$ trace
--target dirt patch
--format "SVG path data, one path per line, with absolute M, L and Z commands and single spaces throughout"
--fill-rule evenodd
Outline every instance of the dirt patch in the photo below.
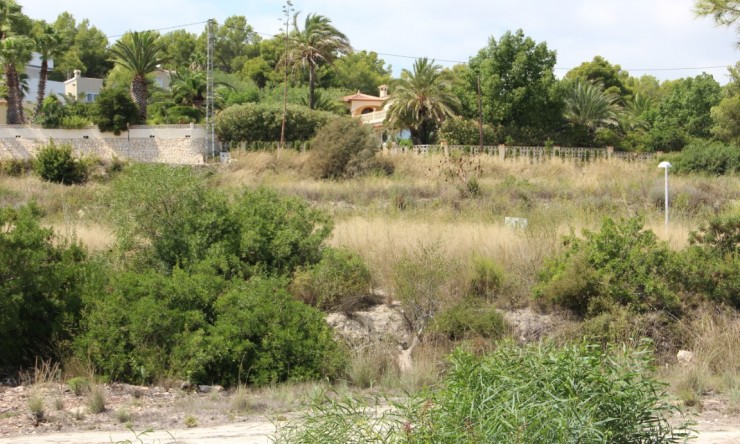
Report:
M 239 394 L 235 392 L 213 390 L 209 393 L 186 392 L 178 388 L 146 387 L 117 384 L 102 386 L 106 395 L 106 410 L 98 414 L 89 413 L 86 396 L 77 396 L 64 385 L 46 384 L 40 387 L 19 386 L 15 387 L 0 386 L 0 444 L 78 443 L 83 444 L 120 442 L 234 444 L 238 443 L 261 444 L 270 443 L 277 423 L 291 416 L 286 410 L 298 403 L 282 404 L 259 393 L 250 393 L 241 410 L 236 409 Z M 740 442 L 740 417 L 727 407 L 727 401 L 717 397 L 703 398 L 701 412 L 688 413 L 687 418 L 695 422 L 699 437 L 695 442 L 701 444 L 726 444 Z M 37 422 L 30 412 L 29 399 L 39 396 L 44 402 L 44 419 Z M 272 392 L 270 396 L 279 397 L 286 395 Z M 302 395 L 295 393 L 297 399 Z

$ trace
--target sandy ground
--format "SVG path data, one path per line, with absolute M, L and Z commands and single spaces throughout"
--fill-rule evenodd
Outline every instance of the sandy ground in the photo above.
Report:
M 77 396 L 64 386 L 52 384 L 41 386 L 0 387 L 0 444 L 63 444 L 124 443 L 237 444 L 268 444 L 275 431 L 275 421 L 285 420 L 291 409 L 295 409 L 305 387 L 295 387 L 291 397 L 284 392 L 248 392 L 246 403 L 235 393 L 212 390 L 208 393 L 185 392 L 177 388 L 140 387 L 123 384 L 104 386 L 106 397 L 106 410 L 98 414 L 89 413 L 86 396 Z M 693 443 L 706 444 L 740 444 L 740 415 L 727 409 L 725 400 L 708 397 L 702 401 L 702 411 L 689 417 L 694 422 L 698 437 Z M 35 397 L 43 399 L 45 410 L 43 421 L 36 422 L 29 411 L 29 400 Z
M 157 431 L 137 436 L 130 431 L 123 432 L 102 431 L 72 432 L 41 434 L 33 434 L 8 438 L 0 438 L 0 444 L 96 444 L 124 442 L 138 443 L 143 442 L 147 443 L 214 444 L 266 444 L 272 442 L 270 438 L 275 430 L 274 423 L 264 419 L 235 424 L 228 424 L 209 427 L 172 430 L 168 432 Z M 698 438 L 690 442 L 698 444 L 735 444 L 740 443 L 740 423 L 733 424 L 705 424 L 699 427 L 700 431 Z

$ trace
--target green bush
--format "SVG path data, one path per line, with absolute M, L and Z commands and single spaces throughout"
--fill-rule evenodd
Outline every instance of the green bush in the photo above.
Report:
M 190 352 L 196 356 L 201 354 L 201 366 L 193 368 L 193 377 L 200 380 L 216 380 L 229 385 L 245 382 L 259 385 L 287 381 L 297 381 L 338 377 L 345 364 L 345 356 L 334 340 L 331 328 L 327 325 L 321 312 L 292 298 L 281 280 L 254 278 L 248 282 L 235 287 L 217 299 L 214 305 L 214 312 L 216 317 L 210 337 Z
M 140 119 L 138 108 L 131 98 L 129 93 L 125 89 L 117 88 L 105 88 L 101 90 L 99 95 L 94 103 L 91 113 L 92 120 L 97 125 L 101 132 L 112 132 L 118 136 L 122 131 L 127 130 L 129 125 L 139 123 Z
M 258 141 L 279 141 L 281 137 L 281 131 L 283 110 L 283 106 L 247 103 L 242 105 L 235 105 L 228 108 L 219 113 L 215 120 L 215 132 L 220 140 L 229 143 L 253 142 Z M 285 135 L 286 141 L 306 141 L 312 139 L 320 127 L 321 127 L 337 116 L 327 112 L 311 110 L 305 107 L 294 105 L 288 105 L 287 109 Z
M 474 256 L 472 266 L 472 274 L 469 285 L 469 294 L 487 299 L 492 299 L 501 288 L 504 282 L 504 272 L 502 267 L 492 259 L 481 256 Z
M 81 377 L 75 377 L 70 379 L 67 383 L 68 387 L 76 396 L 81 396 L 90 389 L 90 383 L 87 378 Z
M 415 427 L 408 437 L 415 442 L 514 442 L 540 443 L 567 442 L 672 442 L 687 436 L 686 430 L 680 427 L 674 430 L 668 421 L 676 410 L 666 399 L 665 386 L 654 379 L 651 355 L 647 349 L 619 349 L 606 354 L 601 347 L 582 344 L 557 348 L 551 345 L 535 345 L 522 347 L 509 343 L 502 345 L 493 353 L 479 357 L 459 350 L 452 355 L 451 370 L 439 389 L 432 392 L 428 411 L 423 407 L 415 412 Z
M 208 189 L 202 176 L 190 168 L 158 165 L 133 165 L 115 179 L 110 197 L 112 214 L 117 228 L 118 248 L 121 257 L 145 269 L 153 265 L 166 271 L 176 266 L 189 270 L 211 269 L 230 278 L 236 276 L 245 277 L 263 273 L 289 276 L 300 266 L 308 266 L 321 260 L 321 246 L 331 231 L 332 225 L 327 215 L 310 207 L 299 198 L 282 196 L 273 191 L 262 189 L 247 191 L 233 199 L 228 199 L 224 193 Z
M 599 232 L 584 230 L 582 239 L 570 235 L 563 240 L 567 249 L 560 255 L 548 260 L 539 277 L 540 282 L 535 290 L 536 296 L 567 309 L 582 317 L 597 315 L 615 304 L 625 306 L 637 312 L 664 309 L 674 313 L 680 309 L 679 284 L 675 278 L 680 272 L 678 256 L 663 242 L 659 242 L 653 232 L 643 230 L 641 219 L 624 219 L 618 222 L 611 219 L 605 219 Z
M 23 366 L 33 365 L 36 359 L 58 358 L 64 351 L 64 346 L 76 329 L 79 321 L 85 285 L 91 274 L 84 249 L 76 243 L 68 243 L 55 237 L 52 230 L 40 226 L 40 210 L 33 204 L 16 209 L 6 208 L 0 209 L 0 349 L 2 353 L 0 368 L 16 368 Z
M 58 97 L 55 95 L 50 95 L 43 100 L 42 105 L 41 112 L 34 118 L 34 122 L 44 128 L 61 128 L 62 120 L 65 116 L 65 108 Z
M 690 236 L 690 246 L 684 251 L 684 262 L 682 280 L 686 287 L 695 292 L 704 295 L 710 300 L 717 303 L 729 305 L 740 310 L 740 214 L 731 214 L 725 216 L 715 217 L 706 224 L 702 224 L 696 232 L 692 232 Z
M 438 312 L 447 306 L 452 305 L 462 297 L 465 289 L 465 279 L 461 277 L 463 270 L 460 265 L 451 260 L 439 243 L 421 244 L 415 249 L 404 253 L 394 265 L 391 278 L 395 297 L 401 304 L 404 310 L 404 315 L 416 332 L 422 331 Z
M 190 344 L 194 344 L 206 334 L 209 323 L 213 321 L 213 305 L 215 298 L 225 291 L 227 284 L 221 277 L 208 275 L 191 275 L 176 268 L 169 276 L 150 271 L 141 273 L 121 272 L 113 275 L 103 291 L 88 300 L 85 316 L 83 320 L 84 333 L 75 338 L 75 348 L 78 358 L 91 361 L 97 371 L 113 380 L 121 380 L 134 383 L 150 383 L 156 378 L 171 376 L 186 377 L 187 353 L 193 353 L 196 357 L 205 353 L 205 350 L 190 350 Z
M 494 306 L 467 299 L 443 310 L 436 315 L 430 327 L 432 332 L 438 333 L 453 341 L 474 338 L 499 339 L 507 332 L 507 326 L 502 314 L 497 311 Z
M 715 175 L 736 174 L 740 169 L 740 147 L 736 144 L 728 144 L 720 142 L 702 141 L 695 141 L 684 148 L 677 157 L 673 165 L 676 173 L 702 173 Z
M 65 144 L 58 146 L 51 140 L 46 146 L 39 151 L 34 162 L 34 171 L 44 180 L 68 185 L 84 183 L 87 179 L 89 172 L 89 166 L 85 160 L 74 157 L 71 145 Z
M 334 397 L 324 394 L 312 402 L 308 410 L 277 430 L 276 443 L 334 443 L 357 442 L 408 443 L 527 443 L 611 442 L 620 443 L 647 442 L 684 442 L 690 434 L 685 425 L 671 425 L 677 408 L 667 400 L 665 385 L 655 380 L 652 355 L 646 347 L 612 349 L 607 352 L 600 346 L 580 344 L 559 348 L 551 344 L 520 346 L 508 342 L 499 345 L 495 352 L 480 356 L 460 350 L 453 353 L 449 372 L 438 386 L 378 414 L 379 403 L 365 398 Z
M 8 159 L 0 162 L 0 172 L 11 177 L 20 177 L 32 170 L 32 161 L 24 159 Z
M 82 116 L 73 115 L 71 116 L 66 116 L 62 119 L 61 124 L 61 128 L 66 129 L 82 129 L 87 127 L 92 123 L 86 117 Z
M 439 131 L 439 139 L 445 141 L 450 145 L 480 145 L 480 131 L 479 124 L 476 120 L 459 117 L 454 117 L 445 120 L 442 124 Z M 488 124 L 483 124 L 483 145 L 497 145 L 503 139 L 500 128 L 496 129 Z
M 374 170 L 388 172 L 382 165 L 387 165 L 392 168 L 388 162 L 383 163 L 375 157 L 379 147 L 378 142 L 369 128 L 355 119 L 347 118 L 336 118 L 321 128 L 312 142 L 311 156 L 306 166 L 311 175 L 318 178 L 338 178 L 360 176 Z
M 361 256 L 348 250 L 328 248 L 323 251 L 322 259 L 312 267 L 297 273 L 291 288 L 292 292 L 305 302 L 327 311 L 335 311 L 352 312 L 360 307 L 371 291 L 372 279 L 370 271 Z

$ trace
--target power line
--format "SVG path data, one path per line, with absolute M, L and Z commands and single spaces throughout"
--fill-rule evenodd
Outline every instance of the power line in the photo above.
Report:
M 655 68 L 621 68 L 625 71 L 652 72 L 650 71 L 681 71 L 725 68 L 731 64 L 726 65 L 685 67 Z M 164 27 L 151 29 L 146 31 L 165 31 L 175 29 L 179 29 L 197 25 L 207 24 L 209 20 L 202 21 Z M 377 52 L 373 51 L 379 56 L 411 59 L 419 59 L 423 56 L 415 56 L 400 54 Z M 445 63 L 469 64 L 465 61 L 446 59 L 439 59 L 431 57 L 426 57 L 432 59 L 438 62 Z M 279 36 L 276 34 L 262 32 L 252 30 L 254 34 L 271 38 L 275 38 Z M 245 29 L 232 26 L 224 23 L 216 26 L 226 27 L 231 29 L 244 31 Z M 101 36 L 108 39 L 124 37 L 125 34 L 108 35 Z M 560 67 L 554 67 L 553 70 L 564 71 L 568 71 L 574 68 Z M 101 38 L 100 36 L 96 36 L 89 39 L 89 40 Z

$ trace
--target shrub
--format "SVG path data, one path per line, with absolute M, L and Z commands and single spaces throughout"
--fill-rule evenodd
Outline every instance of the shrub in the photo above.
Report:
M 392 277 L 392 283 L 396 299 L 402 303 L 404 314 L 414 331 L 421 332 L 427 324 L 441 308 L 448 304 L 450 300 L 457 300 L 462 294 L 464 284 L 460 278 L 461 270 L 459 266 L 449 258 L 438 242 L 429 244 L 421 244 L 414 250 L 404 253 L 394 265 Z
M 39 151 L 34 162 L 34 170 L 44 180 L 68 185 L 84 183 L 87 179 L 89 172 L 89 168 L 86 162 L 78 158 L 74 158 L 71 145 L 65 144 L 58 146 L 52 141 Z
M 398 380 L 400 375 L 397 358 L 398 352 L 397 347 L 385 342 L 380 341 L 356 348 L 352 353 L 349 364 L 347 365 L 346 376 L 349 382 L 358 387 L 363 388 L 371 388 L 379 385 L 385 380 L 391 379 Z
M 106 409 L 106 396 L 103 387 L 98 385 L 94 385 L 90 390 L 88 401 L 88 408 L 91 414 L 98 414 L 104 412 Z
M 187 378 L 192 381 L 233 385 L 240 383 L 264 384 L 289 380 L 303 380 L 336 376 L 342 369 L 343 357 L 321 312 L 293 299 L 288 293 L 283 280 L 254 277 L 247 282 L 236 280 L 230 282 L 215 274 L 190 274 L 175 267 L 169 276 L 150 271 L 146 273 L 119 273 L 107 286 L 107 291 L 91 300 L 84 322 L 85 332 L 75 339 L 76 355 L 89 359 L 102 374 L 113 379 L 136 383 L 146 383 L 166 377 Z
M 28 400 L 28 406 L 30 414 L 35 423 L 37 424 L 44 421 L 45 417 L 45 407 L 43 398 L 38 394 L 32 394 Z
M 32 162 L 24 159 L 8 159 L 0 162 L 0 171 L 5 174 L 11 177 L 20 177 L 32 170 Z
M 188 363 L 184 349 L 193 347 L 194 359 L 206 353 L 193 346 L 201 342 L 213 318 L 213 302 L 225 289 L 227 285 L 222 278 L 203 275 L 190 276 L 182 270 L 174 269 L 170 277 L 151 271 L 141 273 L 123 272 L 114 276 L 107 285 L 106 291 L 89 300 L 83 323 L 84 332 L 76 337 L 74 345 L 77 356 L 90 361 L 98 371 L 114 380 L 120 380 L 141 384 L 172 375 L 186 377 Z
M 321 128 L 312 142 L 311 155 L 306 167 L 312 176 L 319 178 L 339 178 L 363 175 L 373 170 L 385 171 L 376 159 L 376 153 L 379 147 L 378 142 L 367 127 L 355 119 L 347 118 L 339 118 L 333 120 Z
M 88 391 L 90 387 L 90 384 L 87 378 L 81 377 L 75 377 L 68 380 L 67 384 L 70 389 L 76 396 L 80 396 L 84 393 Z
M 453 341 L 474 338 L 498 339 L 505 335 L 507 327 L 502 314 L 497 311 L 493 305 L 483 304 L 469 299 L 440 311 L 435 317 L 431 325 L 431 330 L 444 336 Z
M 407 442 L 411 443 L 498 442 L 505 443 L 602 442 L 681 442 L 690 436 L 685 424 L 674 426 L 670 421 L 678 409 L 667 400 L 665 385 L 656 381 L 651 353 L 646 347 L 611 349 L 607 352 L 600 346 L 578 344 L 559 348 L 551 344 L 520 346 L 507 342 L 500 345 L 496 351 L 480 356 L 460 350 L 453 352 L 450 369 L 444 380 L 433 389 L 412 397 L 409 401 L 378 413 L 379 401 L 365 398 L 334 397 L 323 394 L 314 400 L 306 411 L 277 430 L 276 443 Z
M 736 144 L 728 144 L 719 142 L 703 141 L 695 141 L 684 148 L 677 157 L 674 167 L 676 173 L 703 173 L 715 175 L 734 174 L 740 171 L 740 147 Z
M 459 117 L 452 117 L 444 121 L 441 126 L 439 132 L 439 138 L 445 141 L 450 145 L 479 145 L 480 141 L 480 131 L 479 124 L 476 120 Z M 483 124 L 483 141 L 484 145 L 497 145 L 502 138 L 501 132 L 501 128 L 495 128 L 488 124 Z
M 215 301 L 214 312 L 216 317 L 211 334 L 204 342 L 191 350 L 192 356 L 200 355 L 201 365 L 192 367 L 192 375 L 197 379 L 217 380 L 225 384 L 234 385 L 245 382 L 261 385 L 286 381 L 301 381 L 322 378 L 333 378 L 339 375 L 344 365 L 344 355 L 333 339 L 332 331 L 325 321 L 322 313 L 292 298 L 281 280 L 254 278 L 247 283 L 234 287 Z
M 215 120 L 215 131 L 219 139 L 224 142 L 233 143 L 265 141 L 279 141 L 281 137 L 281 131 L 283 107 L 275 105 L 246 103 L 248 104 L 230 106 L 219 113 Z M 310 110 L 306 107 L 289 104 L 287 108 L 285 133 L 286 141 L 306 141 L 312 139 L 319 128 L 337 116 L 327 112 Z
M 548 260 L 539 277 L 540 283 L 535 290 L 535 295 L 570 310 L 580 316 L 593 316 L 607 310 L 614 304 L 628 307 L 632 310 L 639 312 L 664 309 L 676 313 L 680 307 L 677 291 L 679 287 L 675 278 L 680 272 L 678 258 L 664 242 L 659 242 L 652 231 L 643 231 L 641 219 L 624 219 L 618 222 L 611 219 L 605 219 L 598 233 L 583 230 L 584 240 L 571 235 L 563 239 L 567 249 L 559 256 Z
M 672 442 L 688 435 L 681 426 L 674 430 L 668 420 L 677 409 L 666 400 L 665 386 L 652 378 L 654 370 L 650 353 L 647 349 L 616 349 L 607 354 L 601 347 L 582 344 L 557 348 L 551 345 L 535 345 L 522 347 L 509 343 L 500 346 L 495 352 L 479 357 L 459 350 L 452 355 L 450 372 L 440 388 L 431 393 L 431 407 L 422 406 L 415 414 L 410 438 L 419 442 L 437 442 L 442 437 L 452 437 L 455 442 L 522 442 L 541 443 L 578 441 L 589 442 Z
M 696 232 L 692 232 L 690 236 L 691 246 L 685 250 L 683 260 L 684 264 L 681 276 L 684 285 L 694 291 L 705 295 L 712 301 L 740 309 L 740 232 L 740 214 L 731 214 L 725 216 L 715 217 L 706 224 L 702 224 Z
M 472 266 L 472 274 L 469 285 L 469 294 L 487 299 L 492 299 L 501 288 L 504 282 L 504 272 L 502 267 L 492 259 L 481 256 L 474 256 Z
M 82 129 L 87 127 L 90 125 L 90 121 L 86 117 L 82 116 L 73 115 L 71 116 L 66 116 L 62 119 L 61 124 L 61 128 L 66 129 Z
M 67 243 L 55 237 L 52 230 L 40 226 L 41 211 L 32 204 L 17 209 L 5 208 L 0 209 L 0 288 L 0 347 L 2 351 L 2 365 L 9 367 L 33 366 L 36 358 L 57 358 L 63 351 L 63 344 L 70 339 L 71 332 L 76 330 L 87 280 L 92 279 L 92 267 L 88 264 L 85 251 L 77 243 Z
M 129 94 L 125 89 L 117 88 L 106 88 L 102 89 L 93 106 L 92 113 L 92 121 L 97 124 L 101 132 L 112 132 L 118 136 L 123 130 L 127 130 L 129 125 L 139 123 L 140 119 L 138 108 L 131 98 Z
M 297 274 L 292 286 L 293 293 L 306 302 L 323 310 L 351 312 L 357 309 L 370 293 L 372 281 L 370 272 L 362 257 L 350 251 L 341 249 L 328 248 L 323 251 L 322 258 L 316 265 Z
M 245 277 L 260 273 L 290 275 L 299 266 L 310 266 L 321 259 L 321 246 L 331 231 L 331 221 L 325 213 L 311 208 L 299 198 L 282 196 L 273 191 L 262 189 L 246 191 L 231 202 L 224 193 L 208 190 L 202 179 L 190 168 L 144 165 L 135 165 L 116 178 L 112 186 L 111 205 L 119 238 L 119 251 L 126 257 L 134 256 L 146 266 L 153 264 L 168 271 L 177 265 L 184 269 L 212 269 L 228 277 L 238 276 Z

